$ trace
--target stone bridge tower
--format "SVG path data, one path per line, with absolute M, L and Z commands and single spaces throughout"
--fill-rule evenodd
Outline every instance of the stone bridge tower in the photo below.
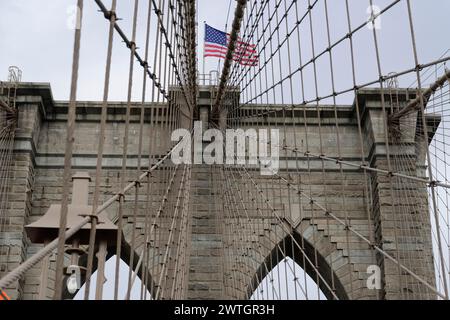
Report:
M 317 108 L 301 107 L 292 110 L 289 124 L 283 123 L 282 106 L 248 105 L 247 114 L 268 108 L 281 110 L 266 117 L 260 127 L 278 128 L 287 141 L 287 145 L 293 145 L 294 136 L 299 146 L 309 134 L 309 154 L 301 155 L 285 150 L 280 153 L 280 175 L 324 206 L 336 219 L 324 214 L 304 198 L 292 193 L 281 180 L 262 176 L 255 170 L 248 170 L 259 186 L 269 186 L 267 194 L 272 206 L 259 205 L 251 192 L 239 194 L 238 189 L 251 190 L 250 183 L 240 171 L 229 167 L 224 173 L 222 166 L 193 165 L 191 169 L 190 244 L 188 248 L 188 291 L 185 298 L 193 299 L 248 298 L 267 273 L 280 262 L 280 251 L 286 251 L 314 279 L 327 297 L 332 298 L 332 292 L 341 299 L 394 299 L 406 296 L 411 299 L 436 299 L 424 285 L 408 274 L 398 270 L 398 266 L 340 224 L 337 219 L 348 221 L 352 229 L 431 283 L 435 281 L 432 253 L 432 240 L 426 187 L 420 183 L 408 182 L 408 189 L 416 195 L 414 204 L 403 201 L 397 190 L 405 187 L 405 182 L 386 174 L 384 170 L 388 170 L 386 144 L 390 144 L 396 172 L 413 172 L 418 176 L 425 176 L 425 150 L 421 148 L 423 135 L 417 123 L 419 115 L 415 113 L 390 126 L 386 142 L 380 90 L 375 89 L 360 90 L 353 105 L 338 106 L 336 115 L 330 106 L 319 106 L 320 124 L 316 118 Z M 51 204 L 59 203 L 61 198 L 66 122 L 68 102 L 54 100 L 49 84 L 24 83 L 18 88 L 17 103 L 19 113 L 14 145 L 12 173 L 8 191 L 9 199 L 5 229 L 0 235 L 0 277 L 12 270 L 43 245 L 30 243 L 24 226 L 36 221 L 45 214 Z M 93 178 L 96 164 L 96 147 L 90 142 L 98 134 L 101 104 L 96 102 L 79 102 L 78 108 L 73 170 L 88 172 Z M 115 192 L 114 188 L 120 180 L 122 140 L 126 104 L 122 103 L 109 103 L 102 190 L 105 198 Z M 48 299 L 52 296 L 55 262 L 51 255 L 46 270 L 49 281 L 43 287 L 42 276 L 43 265 L 39 264 L 22 280 L 14 283 L 6 292 L 14 299 Z M 227 233 L 223 227 L 232 224 L 246 231 L 241 241 L 248 251 L 241 261 L 231 263 L 231 268 L 247 268 L 246 272 L 254 275 L 250 281 L 243 277 L 240 288 L 229 284 L 236 280 L 222 261 L 229 253 L 234 236 Z M 131 155 L 137 150 L 138 107 L 132 109 L 129 167 L 136 167 L 136 157 Z M 337 157 L 335 116 L 341 129 L 342 169 L 335 163 L 311 155 L 320 155 L 320 143 L 328 156 Z M 125 210 L 122 258 L 127 263 L 130 247 L 132 210 Z M 381 268 L 382 285 L 380 290 L 367 289 L 368 268 L 375 265 Z M 226 199 L 236 199 L 237 194 L 247 206 L 245 221 L 239 220 L 232 208 L 226 206 Z M 164 154 L 171 135 L 161 127 L 153 133 L 157 136 L 157 154 Z M 143 222 L 144 208 L 138 214 L 136 237 L 137 248 L 143 245 Z M 214 92 L 210 87 L 201 87 L 199 103 L 206 105 Z M 415 92 L 400 90 L 399 103 L 404 104 L 415 97 Z M 163 110 L 166 104 L 148 105 L 144 125 L 149 126 L 151 108 Z M 441 119 L 429 116 L 431 136 Z M 234 175 L 239 185 L 227 185 L 224 174 Z M 308 261 L 315 261 L 323 278 L 318 278 Z M 255 122 L 243 119 L 240 124 L 243 129 L 255 126 Z M 379 171 L 363 170 L 360 166 L 362 161 Z M 292 231 L 293 238 L 279 236 L 286 228 Z M 363 153 L 358 140 L 359 127 L 363 133 Z M 109 218 L 117 224 L 116 211 L 111 208 Z M 274 210 L 284 218 L 282 223 L 271 215 Z M 410 225 L 403 225 L 403 216 L 412 217 Z M 324 280 L 334 285 L 331 291 L 325 285 Z M 323 134 L 320 142 L 317 133 L 320 126 Z M 303 250 L 298 250 L 294 242 L 302 243 Z M 150 278 L 156 277 L 150 270 L 146 270 Z M 144 154 L 150 153 L 144 146 Z

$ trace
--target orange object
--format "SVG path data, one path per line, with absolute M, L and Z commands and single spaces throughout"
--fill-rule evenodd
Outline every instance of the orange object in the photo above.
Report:
M 7 294 L 5 293 L 6 292 L 0 291 L 0 300 L 11 300 Z

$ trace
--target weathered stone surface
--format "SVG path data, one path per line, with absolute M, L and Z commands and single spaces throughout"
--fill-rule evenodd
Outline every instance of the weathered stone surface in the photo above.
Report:
M 335 118 L 331 107 L 322 106 L 321 136 L 317 135 L 318 122 L 315 112 L 307 112 L 306 120 L 300 111 L 285 123 L 279 114 L 268 116 L 265 124 L 255 123 L 262 128 L 278 128 L 289 146 L 296 146 L 301 152 L 284 151 L 280 152 L 280 174 L 297 189 L 290 188 L 273 177 L 260 176 L 259 170 L 248 170 L 249 174 L 263 191 L 263 196 L 257 193 L 249 178 L 240 176 L 238 169 L 228 171 L 236 185 L 229 186 L 223 178 L 221 167 L 202 165 L 192 166 L 190 201 L 190 236 L 186 262 L 181 267 L 187 271 L 187 290 L 184 297 L 191 299 L 214 299 L 247 298 L 255 288 L 269 257 L 282 256 L 276 248 L 286 237 L 286 227 L 306 242 L 306 256 L 312 258 L 316 255 L 339 285 L 337 291 L 343 297 L 355 299 L 431 299 L 436 298 L 410 275 L 399 270 L 396 264 L 370 248 L 368 243 L 347 229 L 317 206 L 309 202 L 311 198 L 342 221 L 348 221 L 352 229 L 367 238 L 430 283 L 434 283 L 430 225 L 426 190 L 424 186 L 393 178 L 381 173 L 369 172 L 365 175 L 359 168 L 304 156 L 307 133 L 309 151 L 313 154 L 325 153 L 328 157 L 339 158 L 354 164 L 360 164 L 361 156 L 355 110 L 353 106 L 340 106 L 337 114 L 341 141 L 337 141 Z M 16 134 L 6 227 L 0 235 L 0 277 L 17 266 L 40 249 L 43 244 L 30 244 L 23 226 L 38 220 L 51 205 L 61 201 L 67 110 L 67 102 L 52 101 L 50 88 L 31 84 L 19 104 L 19 124 Z M 364 158 L 373 167 L 388 170 L 385 145 L 386 139 L 379 92 L 362 90 L 359 99 L 364 142 Z M 125 106 L 122 102 L 109 105 L 101 188 L 102 201 L 117 192 L 121 177 L 121 159 L 124 130 Z M 98 136 L 100 103 L 93 102 L 79 103 L 72 169 L 86 171 L 94 178 L 97 147 L 94 138 Z M 392 154 L 397 155 L 396 170 L 408 170 L 423 176 L 424 153 L 414 127 L 403 124 L 404 133 L 397 142 L 390 139 Z M 29 270 L 25 278 L 13 283 L 6 291 L 11 298 L 24 299 L 51 298 L 53 293 L 55 260 L 53 254 L 49 260 L 47 288 L 41 288 L 42 263 Z M 127 182 L 135 180 L 133 170 L 137 165 L 139 106 L 134 106 L 131 117 Z M 146 134 L 154 134 L 157 140 L 155 155 L 166 154 L 170 135 L 168 128 L 160 126 L 150 132 L 150 106 L 146 107 L 144 129 Z M 146 197 L 142 194 L 138 197 L 136 253 L 140 253 L 145 240 Z M 131 244 L 134 194 L 127 194 L 124 208 L 124 234 L 126 243 Z M 366 288 L 367 268 L 372 264 L 382 268 L 383 289 L 378 292 Z M 165 190 L 165 185 L 154 183 L 152 191 L 150 221 L 154 218 Z M 163 231 L 158 246 L 150 239 L 150 254 L 161 258 L 168 232 Z M 171 218 L 169 214 L 158 221 L 160 230 L 170 230 Z M 143 143 L 143 168 L 148 166 L 149 144 Z M 254 121 L 243 119 L 240 124 L 244 129 L 256 126 Z M 162 181 L 168 181 L 168 170 L 154 173 Z M 244 111 L 250 113 L 265 106 L 250 106 Z M 295 251 L 293 259 L 302 264 L 301 253 Z M 109 210 L 111 220 L 115 218 L 117 204 Z M 405 199 L 404 188 L 415 194 Z M 173 274 L 175 265 L 168 263 L 169 274 Z M 406 143 L 415 143 L 415 147 L 401 148 Z M 169 290 L 173 277 L 164 282 Z M 150 266 L 149 272 L 157 272 L 158 266 Z M 160 104 L 152 106 L 163 110 L 167 106 Z M 89 190 L 91 202 L 94 180 Z M 410 160 L 398 163 L 403 157 Z M 172 213 L 175 207 L 165 209 Z M 305 268 L 311 273 L 311 265 Z

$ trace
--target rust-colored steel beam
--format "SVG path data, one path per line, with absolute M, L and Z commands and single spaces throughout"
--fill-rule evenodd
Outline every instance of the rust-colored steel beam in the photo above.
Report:
M 230 35 L 230 40 L 226 57 L 222 71 L 217 96 L 213 108 L 213 114 L 216 114 L 220 112 L 220 107 L 225 91 L 226 86 L 229 76 L 231 69 L 233 58 L 239 31 L 240 32 L 242 21 L 247 0 L 238 0 L 236 8 L 232 27 L 232 31 Z
M 416 99 L 410 102 L 406 107 L 402 109 L 398 112 L 394 113 L 390 118 L 391 121 L 398 121 L 402 117 L 406 115 L 411 112 L 416 111 L 420 109 L 421 99 L 420 94 Z M 445 74 L 440 78 L 428 89 L 423 93 L 424 100 L 426 101 L 440 88 L 446 84 L 447 80 L 450 84 L 450 70 L 446 70 Z

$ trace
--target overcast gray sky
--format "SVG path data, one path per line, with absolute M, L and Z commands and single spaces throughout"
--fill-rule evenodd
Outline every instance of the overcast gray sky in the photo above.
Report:
M 0 0 L 0 10 L 3 14 L 0 20 L 0 32 L 2 36 L 2 41 L 0 45 L 0 79 L 6 79 L 8 66 L 16 65 L 23 70 L 23 81 L 36 82 L 51 82 L 55 99 L 67 99 L 69 94 L 71 64 L 73 45 L 73 30 L 67 27 L 73 12 L 74 0 Z M 78 98 L 86 100 L 101 100 L 102 92 L 106 52 L 108 23 L 98 11 L 97 5 L 92 1 L 85 1 L 82 41 L 82 50 Z M 113 60 L 111 100 L 124 100 L 126 96 L 126 86 L 128 70 L 128 62 L 129 50 L 119 41 L 116 35 Z M 203 20 L 216 27 L 223 29 L 226 19 L 225 15 L 229 4 L 228 0 L 219 1 L 199 0 L 199 16 L 200 26 L 199 39 L 203 39 Z M 118 0 L 118 16 L 123 19 L 120 24 L 130 37 L 133 0 Z M 137 42 L 143 55 L 145 31 L 145 22 L 148 2 L 141 0 Z M 217 65 L 217 59 L 211 60 L 212 65 Z M 110 6 L 110 0 L 104 0 L 105 5 Z M 136 75 L 141 79 L 141 72 Z
M 6 79 L 8 66 L 16 65 L 23 70 L 23 81 L 38 82 L 51 82 L 55 99 L 67 99 L 69 94 L 70 75 L 73 43 L 73 32 L 67 25 L 72 15 L 75 0 L 0 0 L 0 10 L 3 14 L 0 20 L 0 32 L 2 36 L 0 55 L 0 79 Z M 93 1 L 85 1 L 85 10 L 82 40 L 82 54 L 78 97 L 83 100 L 101 100 L 102 94 L 106 48 L 107 22 L 99 12 Z M 450 28 L 450 0 L 412 0 L 419 52 L 421 62 L 433 61 L 450 47 L 445 38 Z M 407 29 L 404 4 L 400 4 L 383 17 L 382 28 L 379 33 L 384 73 L 403 70 L 413 65 L 409 38 L 406 33 Z M 199 64 L 202 71 L 203 21 L 219 29 L 224 29 L 230 0 L 198 0 L 199 40 Z M 114 49 L 110 99 L 115 100 L 124 100 L 126 95 L 129 50 L 117 40 Z M 357 57 L 359 82 L 376 79 L 376 72 L 369 37 L 361 37 L 355 39 Z M 332 28 L 331 32 L 334 40 L 346 33 L 344 15 L 344 0 L 329 1 Z M 118 11 L 122 28 L 130 35 L 133 0 L 118 0 Z M 336 83 L 342 83 L 342 88 L 348 87 L 348 53 L 338 48 L 336 52 L 336 74 L 346 78 Z M 354 26 L 366 19 L 369 0 L 350 0 Z M 141 0 L 137 42 L 143 52 L 147 1 Z M 315 16 L 317 51 L 322 50 L 324 24 L 323 15 Z M 207 58 L 206 71 L 217 68 L 217 58 Z M 374 3 L 382 8 L 392 0 L 375 0 Z M 232 7 L 229 19 L 230 27 L 236 1 L 232 1 Z M 139 97 L 140 86 L 135 86 L 135 97 Z M 329 91 L 324 81 L 321 86 L 325 91 Z M 103 1 L 109 8 L 110 0 Z M 306 5 L 306 1 L 300 1 L 300 6 Z M 360 35 L 371 35 L 368 31 Z M 304 48 L 305 56 L 309 50 Z M 140 71 L 136 77 L 141 78 Z

